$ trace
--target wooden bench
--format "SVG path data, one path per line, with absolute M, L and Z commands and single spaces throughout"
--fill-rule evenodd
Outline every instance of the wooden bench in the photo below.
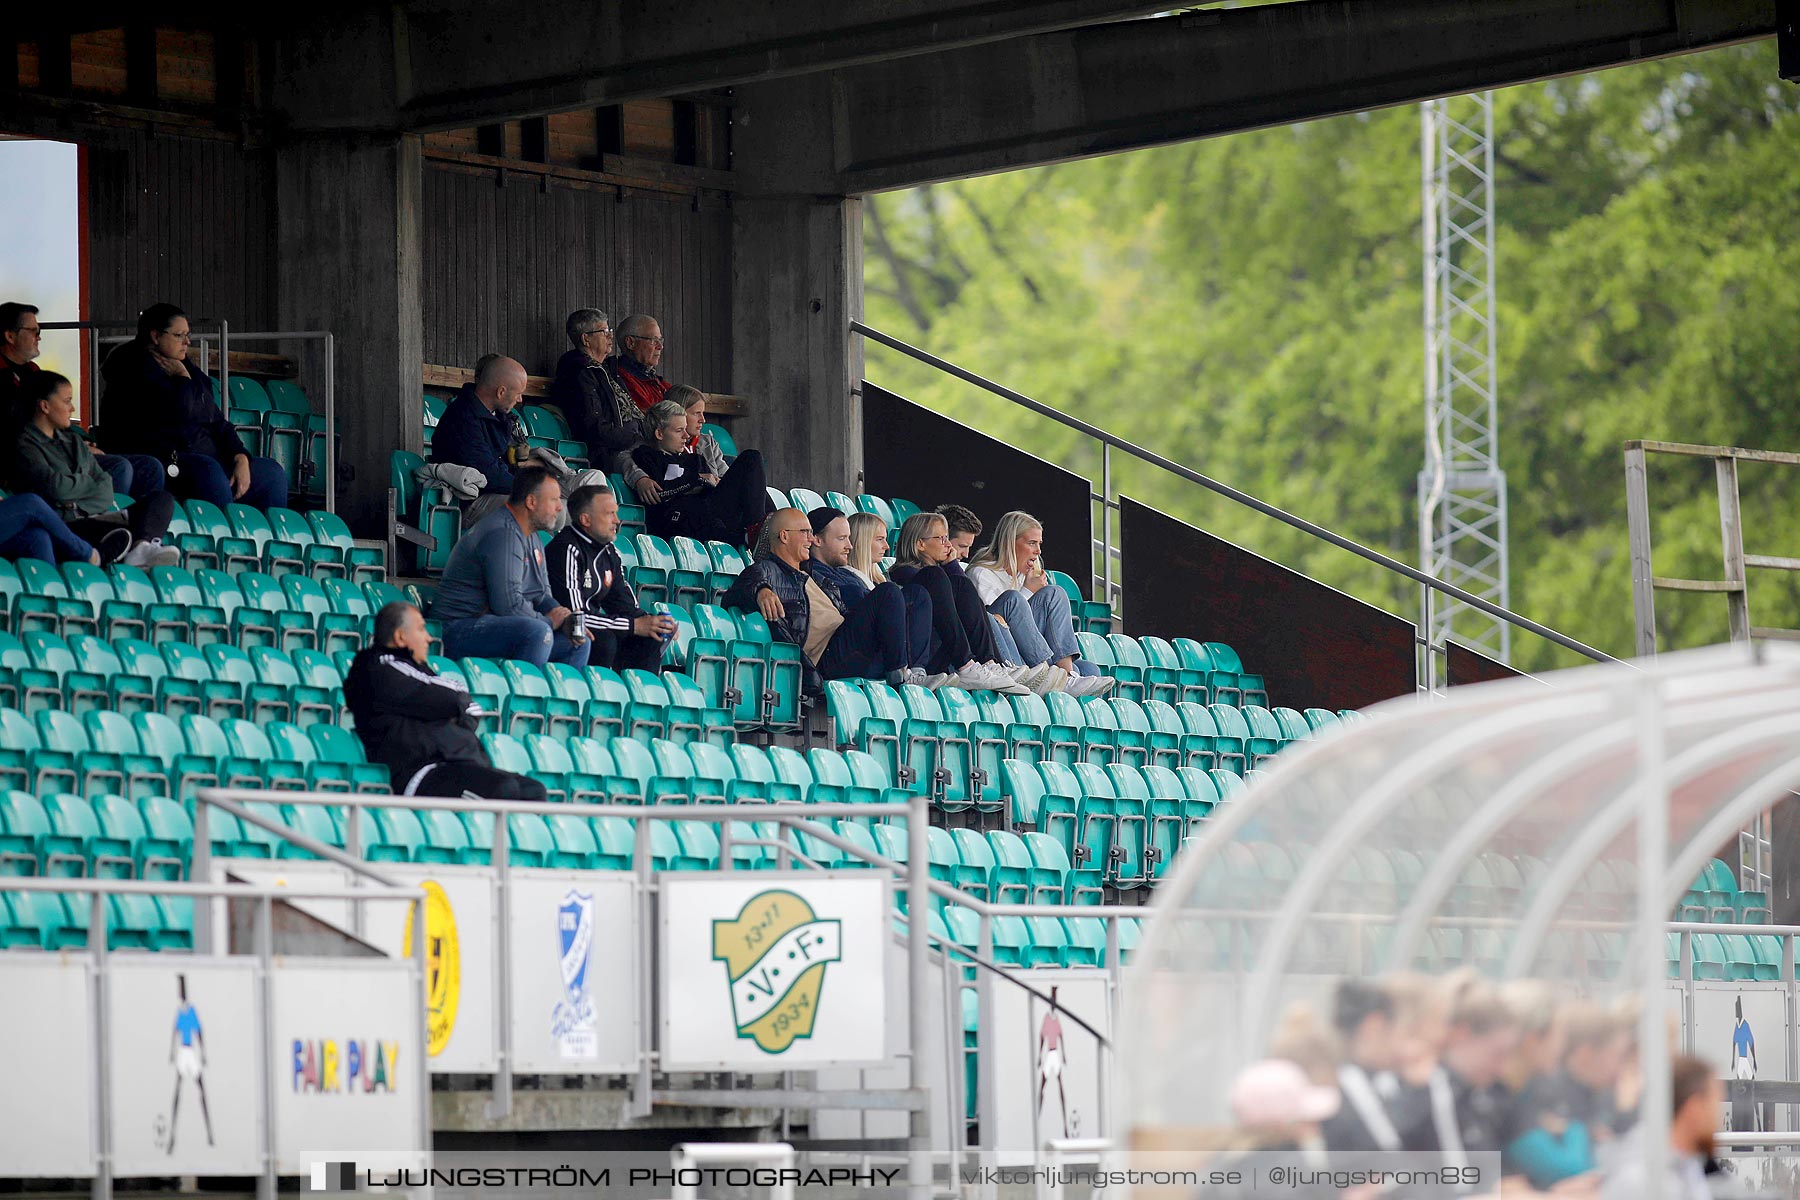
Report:
M 474 369 L 431 364 L 423 364 L 423 386 L 455 392 L 466 384 L 473 382 Z M 727 394 L 708 393 L 706 397 L 707 417 L 736 417 L 748 415 L 748 402 L 742 397 Z M 540 399 L 547 398 L 552 380 L 542 376 L 527 376 L 526 397 Z

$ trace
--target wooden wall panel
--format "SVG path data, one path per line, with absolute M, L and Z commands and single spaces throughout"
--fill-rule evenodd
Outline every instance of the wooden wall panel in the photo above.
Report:
M 124 96 L 127 88 L 126 53 L 126 34 L 123 28 L 76 33 L 70 37 L 70 82 L 76 92 L 111 96 Z
M 138 130 L 96 129 L 83 139 L 87 157 L 89 297 L 90 313 L 96 319 L 128 318 L 155 301 L 172 301 L 196 316 L 223 317 L 240 329 L 269 328 L 274 318 L 275 243 L 272 159 L 264 152 L 248 152 L 225 140 L 150 135 Z
M 1228 644 L 1236 650 L 1247 671 L 1264 675 L 1272 705 L 1333 709 L 1358 708 L 1415 691 L 1414 625 L 1130 499 L 1121 502 L 1121 552 L 1125 632 L 1135 636 L 1185 637 Z
M 209 106 L 218 100 L 218 85 L 214 35 L 209 31 L 157 29 L 155 33 L 157 94 L 160 99 L 188 105 Z
M 614 188 L 585 186 L 518 173 L 499 173 L 427 162 L 424 180 L 425 358 L 430 363 L 467 367 L 486 352 L 497 351 L 519 358 L 531 374 L 549 374 L 568 344 L 562 326 L 569 311 L 586 305 L 604 309 L 615 323 L 640 310 L 661 320 L 669 343 L 663 363 L 670 378 L 712 391 L 730 392 L 730 257 L 729 212 L 695 207 L 690 199 L 628 193 L 622 200 Z

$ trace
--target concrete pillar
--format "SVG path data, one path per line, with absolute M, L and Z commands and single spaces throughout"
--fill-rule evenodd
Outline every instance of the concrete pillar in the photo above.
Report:
M 355 471 L 352 479 L 339 481 L 337 510 L 359 537 L 382 537 L 390 454 L 396 449 L 421 450 L 423 331 L 421 285 L 422 142 L 418 136 L 306 137 L 277 151 L 278 319 L 284 329 L 330 329 L 336 336 L 336 417 L 341 443 L 339 461 Z
M 752 402 L 740 443 L 763 451 L 771 485 L 784 489 L 798 486 L 857 493 L 862 474 L 862 420 L 858 398 L 863 362 L 861 340 L 848 337 L 848 322 L 862 315 L 863 268 L 860 198 L 836 196 L 739 196 L 733 201 L 733 391 Z

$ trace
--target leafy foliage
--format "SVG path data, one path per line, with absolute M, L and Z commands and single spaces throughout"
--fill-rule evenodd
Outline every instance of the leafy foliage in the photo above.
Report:
M 871 324 L 1168 457 L 1407 561 L 1417 561 L 1416 479 L 1423 459 L 1419 115 L 1402 108 L 881 195 L 865 207 L 866 305 Z M 1770 43 L 1509 89 L 1496 98 L 1502 460 L 1510 481 L 1513 608 L 1617 655 L 1632 651 L 1632 618 L 1621 443 L 1636 438 L 1792 449 L 1800 442 L 1800 351 L 1800 90 L 1778 82 Z M 1114 461 L 1122 491 L 1397 613 L 1417 616 L 1417 588 L 1156 469 Z M 1074 433 L 884 349 L 868 348 L 868 376 L 896 392 L 1098 479 L 1098 454 Z M 1710 464 L 1657 459 L 1650 470 L 1658 575 L 1720 576 L 1716 494 Z M 1800 474 L 1779 467 L 1746 468 L 1741 485 L 1750 553 L 1800 556 Z M 1658 601 L 1665 646 L 1724 639 L 1723 601 L 1665 594 Z M 1760 571 L 1750 594 L 1755 624 L 1800 627 L 1800 586 Z M 1526 634 L 1515 639 L 1514 663 L 1530 670 L 1570 663 L 1572 657 Z

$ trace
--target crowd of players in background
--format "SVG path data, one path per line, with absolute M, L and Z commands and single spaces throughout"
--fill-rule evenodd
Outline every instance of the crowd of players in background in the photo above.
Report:
M 1504 1186 L 1492 1182 L 1467 1194 L 1636 1200 L 1647 1192 L 1639 1144 L 1639 1008 L 1635 997 L 1614 1005 L 1562 997 L 1551 985 L 1534 980 L 1495 985 L 1464 969 L 1439 977 L 1408 974 L 1339 983 L 1328 1017 L 1301 1003 L 1286 1012 L 1271 1043 L 1272 1057 L 1244 1069 L 1230 1091 L 1236 1130 L 1221 1150 L 1227 1158 L 1259 1152 L 1285 1151 L 1322 1168 L 1373 1165 L 1386 1152 L 1427 1152 L 1448 1165 L 1468 1164 L 1471 1153 L 1499 1153 Z M 1703 1060 L 1676 1053 L 1665 1196 L 1675 1200 L 1723 1200 L 1740 1192 L 1713 1152 L 1724 1099 L 1718 1072 Z M 1379 1188 L 1345 1195 L 1390 1195 Z

